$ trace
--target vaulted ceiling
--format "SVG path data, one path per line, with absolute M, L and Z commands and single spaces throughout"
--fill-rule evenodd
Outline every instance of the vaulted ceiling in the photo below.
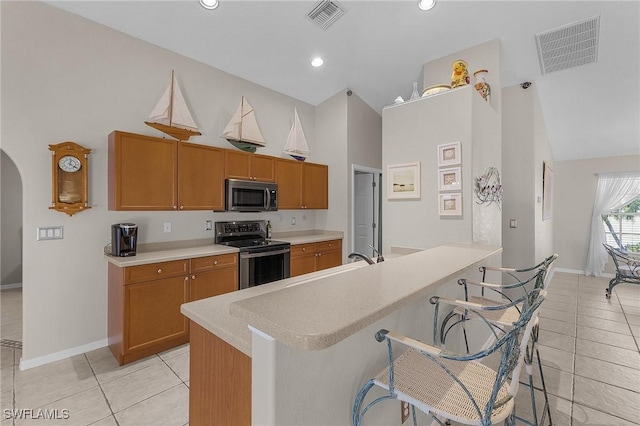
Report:
M 640 1 L 439 1 L 431 11 L 420 11 L 415 1 L 357 1 L 335 0 L 347 12 L 327 30 L 321 29 L 306 17 L 317 1 L 263 1 L 221 0 L 218 9 L 206 10 L 195 0 L 176 1 L 46 1 L 48 3 L 298 99 L 316 105 L 343 89 L 350 88 L 379 113 L 399 95 L 408 98 L 414 81 L 422 81 L 422 67 L 424 63 L 496 38 L 502 41 L 502 82 L 504 88 L 530 80 L 538 90 L 546 126 L 555 159 L 560 160 L 640 154 Z M 600 22 L 597 62 L 543 75 L 538 60 L 535 38 L 536 34 L 598 15 Z M 321 68 L 311 68 L 310 60 L 321 55 L 325 62 Z

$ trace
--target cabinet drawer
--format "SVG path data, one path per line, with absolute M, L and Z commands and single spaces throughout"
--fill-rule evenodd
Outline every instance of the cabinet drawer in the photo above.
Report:
M 191 259 L 191 272 L 199 272 L 233 266 L 237 266 L 237 259 L 238 255 L 235 253 L 228 254 L 204 257 Z
M 317 248 L 315 249 L 319 252 L 322 252 L 336 250 L 341 250 L 341 240 L 331 240 L 333 241 L 329 241 L 321 242 L 316 244 Z
M 310 244 L 306 244 L 292 245 L 290 249 L 290 257 L 303 256 L 303 255 L 316 252 L 316 246 L 315 242 Z
M 165 278 L 174 276 L 185 275 L 188 273 L 188 260 L 181 260 L 143 265 L 130 267 L 125 268 L 125 272 L 124 285 L 128 284 Z

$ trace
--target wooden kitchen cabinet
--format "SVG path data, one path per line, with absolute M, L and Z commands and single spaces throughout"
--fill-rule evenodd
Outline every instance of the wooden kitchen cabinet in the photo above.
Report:
M 190 300 L 193 301 L 218 295 L 238 290 L 238 255 L 234 253 L 230 254 L 191 259 L 191 295 Z
M 109 347 L 120 365 L 128 363 L 185 343 L 189 341 L 189 331 L 188 320 L 180 311 L 180 306 L 187 302 L 231 292 L 238 289 L 238 255 L 234 253 L 148 264 L 122 268 L 110 263 L 108 271 L 108 333 Z
M 189 259 L 121 268 L 109 263 L 108 292 L 108 336 L 110 348 L 120 365 L 140 359 L 153 354 L 187 342 L 189 338 L 188 320 L 180 313 L 180 305 L 189 301 Z
M 177 206 L 177 141 L 152 137 L 117 131 L 113 131 L 108 138 L 108 210 L 174 210 Z
M 178 142 L 178 205 L 180 210 L 208 210 L 221 211 L 225 210 L 224 189 L 224 150 L 220 148 L 183 142 Z
M 303 162 L 292 160 L 276 158 L 276 181 L 278 184 L 278 197 L 279 209 L 328 209 L 328 166 L 319 164 Z
M 324 242 L 294 245 L 291 246 L 290 259 L 290 274 L 292 277 L 333 267 L 342 265 L 342 241 L 338 239 Z
M 249 180 L 275 182 L 275 157 L 268 156 L 241 151 L 229 150 L 225 150 L 225 178 L 240 179 Z
M 161 210 L 224 210 L 224 150 L 220 148 L 117 131 L 109 134 L 108 187 L 109 196 L 108 205 L 110 210 L 134 210 L 138 211 Z

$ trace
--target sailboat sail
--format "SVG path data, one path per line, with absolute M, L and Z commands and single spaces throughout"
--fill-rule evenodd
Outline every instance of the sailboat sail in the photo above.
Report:
M 171 81 L 163 93 L 155 107 L 153 109 L 146 124 L 179 139 L 188 140 L 191 135 L 200 135 L 196 124 L 192 117 L 178 83 L 174 72 L 172 71 Z
M 221 136 L 241 149 L 249 150 L 253 147 L 252 152 L 255 152 L 255 146 L 264 147 L 266 144 L 258 126 L 253 108 L 246 100 L 243 95 L 240 105 L 225 128 Z
M 297 111 L 297 109 L 294 109 L 294 121 L 289 133 L 286 144 L 284 148 L 285 153 L 290 155 L 295 159 L 303 161 L 311 154 L 303 131 Z

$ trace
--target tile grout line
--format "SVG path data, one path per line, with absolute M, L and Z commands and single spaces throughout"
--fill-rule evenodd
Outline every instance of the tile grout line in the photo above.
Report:
M 98 379 L 95 371 L 86 353 L 84 355 L 95 379 L 98 384 L 98 387 L 103 396 L 111 414 L 111 418 L 112 416 L 117 426 L 121 426 L 120 425 L 117 419 L 109 401 L 102 387 L 101 383 Z

